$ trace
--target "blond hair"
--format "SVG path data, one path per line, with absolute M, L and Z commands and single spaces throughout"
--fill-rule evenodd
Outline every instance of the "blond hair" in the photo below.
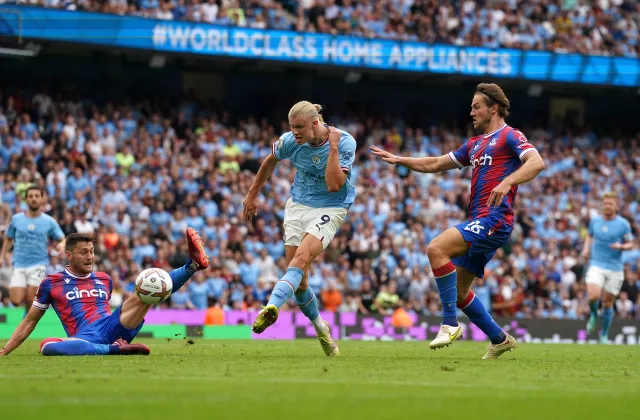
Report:
M 617 202 L 618 200 L 618 196 L 615 192 L 611 191 L 610 191 L 603 194 L 602 197 L 603 200 L 609 198 L 614 200 Z
M 290 110 L 288 116 L 289 120 L 291 120 L 299 117 L 314 118 L 318 118 L 321 123 L 324 123 L 324 121 L 321 113 L 323 109 L 322 105 L 317 104 L 313 104 L 307 101 L 300 101 L 293 106 Z

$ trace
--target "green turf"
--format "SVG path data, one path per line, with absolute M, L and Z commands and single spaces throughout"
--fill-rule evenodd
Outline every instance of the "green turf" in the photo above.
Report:
M 176 419 L 180 418 L 225 419 L 368 419 L 544 419 L 637 418 L 640 408 L 640 349 L 636 346 L 525 345 L 495 361 L 480 361 L 486 345 L 475 343 L 456 343 L 451 348 L 429 352 L 426 342 L 341 342 L 342 358 L 332 359 L 323 356 L 319 344 L 312 340 L 277 342 L 196 340 L 191 345 L 182 339 L 151 341 L 152 357 L 104 357 L 46 358 L 37 354 L 38 341 L 30 341 L 8 357 L 0 357 L 0 411 L 6 419 Z

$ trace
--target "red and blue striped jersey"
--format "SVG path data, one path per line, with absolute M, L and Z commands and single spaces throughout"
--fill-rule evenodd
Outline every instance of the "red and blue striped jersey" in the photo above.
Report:
M 469 166 L 473 167 L 469 211 L 469 220 L 487 217 L 496 217 L 500 225 L 513 226 L 514 221 L 513 207 L 518 187 L 514 185 L 500 206 L 488 208 L 487 203 L 492 190 L 505 178 L 521 167 L 523 158 L 526 154 L 536 150 L 534 146 L 530 144 L 522 132 L 505 124 L 492 133 L 472 137 L 458 149 L 449 153 L 450 160 L 460 169 Z
M 51 305 L 60 319 L 66 332 L 69 337 L 75 336 L 88 326 L 100 319 L 110 316 L 111 312 L 109 303 L 113 286 L 112 280 L 108 274 L 101 272 L 93 272 L 81 277 L 73 273 L 67 268 L 63 271 L 49 275 L 41 283 L 33 303 L 34 307 L 45 311 Z

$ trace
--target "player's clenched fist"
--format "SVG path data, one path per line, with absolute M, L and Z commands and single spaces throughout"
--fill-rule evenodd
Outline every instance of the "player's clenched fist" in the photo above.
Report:
M 257 214 L 258 201 L 258 197 L 251 194 L 246 196 L 243 202 L 243 216 L 244 220 L 249 221 Z
M 370 145 L 370 151 L 375 155 L 381 157 L 383 161 L 392 164 L 396 164 L 400 163 L 400 157 L 392 154 L 384 150 L 372 145 L 371 147 Z
M 342 136 L 342 132 L 336 128 L 330 125 L 329 130 L 329 143 L 331 147 L 335 147 L 336 148 L 339 146 L 340 140 Z

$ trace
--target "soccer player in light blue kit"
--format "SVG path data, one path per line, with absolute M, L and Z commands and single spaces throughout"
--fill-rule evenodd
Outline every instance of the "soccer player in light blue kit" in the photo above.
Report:
M 12 261 L 13 270 L 10 282 L 10 299 L 13 305 L 18 306 L 24 302 L 27 312 L 31 306 L 37 291 L 38 287 L 45 276 L 45 270 L 49 262 L 48 247 L 50 239 L 59 241 L 57 249 L 61 254 L 65 248 L 64 234 L 59 225 L 51 216 L 42 213 L 41 209 L 43 198 L 43 193 L 41 189 L 35 186 L 30 186 L 25 193 L 28 210 L 13 216 L 7 229 L 6 236 L 0 255 L 0 266 L 4 265 L 6 254 L 12 244 L 14 245 Z
M 632 249 L 633 241 L 631 227 L 628 221 L 617 214 L 618 206 L 618 199 L 616 193 L 610 192 L 603 195 L 603 216 L 594 218 L 589 222 L 588 233 L 582 253 L 585 260 L 589 260 L 589 268 L 586 274 L 586 280 L 590 309 L 590 315 L 587 325 L 587 331 L 589 335 L 596 330 L 597 324 L 599 300 L 603 297 L 602 322 L 602 328 L 600 336 L 600 344 L 608 344 L 608 332 L 614 316 L 613 303 L 620 291 L 624 281 L 624 275 L 622 259 L 622 251 Z
M 283 134 L 273 146 L 272 154 L 265 159 L 244 201 L 243 217 L 248 221 L 257 214 L 258 194 L 275 169 L 280 160 L 291 159 L 297 171 L 285 209 L 284 223 L 285 247 L 288 270 L 273 289 L 269 302 L 259 314 L 252 327 L 253 331 L 259 334 L 277 321 L 279 308 L 293 296 L 302 312 L 311 320 L 324 352 L 328 356 L 339 356 L 338 346 L 332 338 L 329 324 L 320 317 L 316 295 L 308 285 L 307 274 L 310 266 L 315 259 L 330 243 L 347 214 L 348 209 L 355 199 L 355 188 L 350 181 L 352 166 L 355 158 L 356 142 L 350 134 L 324 124 L 321 113 L 322 107 L 303 100 L 292 107 L 288 116 L 291 131 Z

